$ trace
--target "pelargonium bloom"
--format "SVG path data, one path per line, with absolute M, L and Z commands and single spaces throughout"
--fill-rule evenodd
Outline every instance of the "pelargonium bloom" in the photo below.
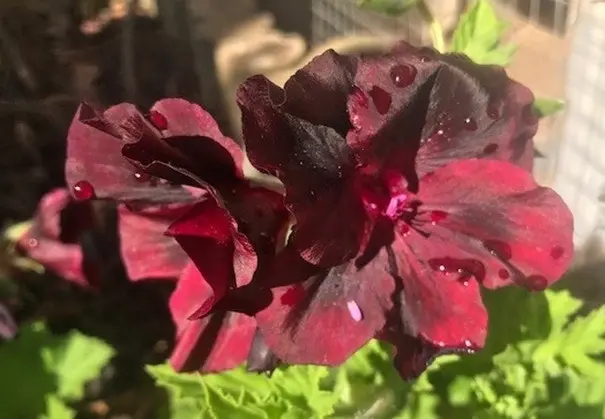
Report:
M 243 314 L 228 313 L 217 308 L 226 295 L 250 283 L 257 269 L 273 258 L 280 235 L 286 230 L 289 213 L 285 209 L 281 194 L 252 184 L 243 174 L 244 153 L 234 141 L 221 133 L 212 117 L 199 106 L 180 99 L 167 99 L 157 102 L 146 115 L 130 104 L 121 104 L 100 112 L 85 104 L 81 106 L 72 123 L 68 138 L 67 181 L 75 197 L 81 200 L 99 198 L 120 201 L 119 218 L 122 257 L 132 280 L 166 277 L 179 278 L 169 304 L 177 330 L 176 345 L 170 362 L 178 370 L 216 371 L 240 364 L 248 353 L 256 328 L 254 319 Z M 253 308 L 241 310 L 252 314 Z M 203 319 L 212 309 L 213 314 Z
M 473 351 L 484 346 L 488 316 L 480 299 L 479 284 L 492 289 L 515 283 L 531 290 L 541 290 L 560 278 L 572 260 L 572 215 L 555 191 L 538 186 L 530 173 L 537 119 L 532 113 L 533 96 L 528 89 L 509 79 L 502 69 L 474 64 L 465 57 L 416 48 L 402 42 L 389 54 L 368 57 L 344 56 L 328 50 L 296 73 L 281 89 L 262 76 L 251 77 L 240 88 L 237 100 L 242 111 L 244 140 L 251 163 L 260 170 L 277 176 L 285 185 L 287 205 L 297 219 L 286 250 L 279 258 L 291 259 L 281 267 L 277 262 L 272 279 L 274 287 L 272 304 L 255 316 L 267 342 L 278 357 L 288 363 L 338 364 L 375 336 L 391 341 L 397 349 L 396 363 L 403 377 L 416 377 L 437 354 L 455 351 Z M 290 274 L 296 265 L 300 275 Z
M 27 256 L 40 264 L 58 276 L 81 286 L 93 286 L 96 280 L 97 266 L 99 262 L 85 257 L 83 242 L 93 223 L 92 209 L 89 203 L 80 203 L 73 200 L 67 189 L 59 188 L 49 192 L 42 197 L 30 228 L 23 234 L 18 243 L 19 247 Z

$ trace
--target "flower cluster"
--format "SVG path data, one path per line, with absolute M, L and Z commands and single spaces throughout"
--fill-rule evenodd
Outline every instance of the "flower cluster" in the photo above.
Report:
M 417 377 L 437 354 L 478 351 L 485 343 L 488 317 L 481 300 L 480 287 L 492 289 L 515 284 L 537 292 L 560 278 L 572 259 L 572 216 L 562 200 L 550 189 L 537 185 L 531 174 L 537 118 L 532 112 L 533 96 L 527 88 L 509 79 L 501 68 L 476 65 L 464 57 L 399 43 L 388 55 L 344 56 L 329 50 L 295 73 L 282 89 L 261 75 L 244 81 L 237 94 L 247 157 L 255 168 L 282 181 L 280 187 L 270 188 L 244 173 L 245 154 L 236 142 L 222 134 L 213 118 L 199 106 L 180 99 L 162 99 L 146 113 L 127 103 L 100 112 L 83 103 L 74 119 L 68 135 L 67 182 L 75 200 L 108 199 L 119 202 L 122 255 L 131 280 L 172 277 L 178 282 L 169 304 L 177 327 L 177 343 L 170 361 L 177 370 L 221 371 L 247 361 L 251 370 L 271 369 L 276 363 L 335 365 L 341 363 L 374 337 L 394 345 L 396 367 L 404 378 Z

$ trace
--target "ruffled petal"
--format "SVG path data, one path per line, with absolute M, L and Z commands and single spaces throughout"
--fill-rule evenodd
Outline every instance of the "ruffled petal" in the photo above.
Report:
M 293 264 L 291 259 L 287 270 L 281 275 L 293 284 L 273 289 L 273 301 L 270 306 L 256 315 L 257 322 L 267 344 L 279 359 L 289 364 L 309 364 L 332 365 L 340 364 L 366 343 L 384 326 L 386 316 L 392 305 L 391 299 L 394 289 L 394 281 L 384 267 L 386 257 L 383 251 L 371 263 L 359 268 L 353 262 L 330 269 L 322 270 L 308 264 L 301 259 Z M 310 278 L 301 282 L 300 278 Z
M 412 233 L 405 240 L 398 236 L 390 247 L 391 261 L 390 269 L 398 284 L 398 294 L 391 324 L 394 329 L 388 333 L 388 340 L 397 347 L 396 363 L 403 378 L 413 378 L 419 375 L 437 355 L 462 351 L 476 351 L 484 346 L 487 333 L 487 313 L 481 299 L 478 282 L 461 280 L 457 275 L 445 275 L 435 270 L 425 258 L 432 249 L 433 242 L 430 238 L 423 241 L 419 238 L 411 238 Z
M 84 102 L 79 108 L 68 131 L 67 146 L 66 180 L 72 194 L 78 199 L 103 198 L 132 201 L 172 202 L 190 198 L 186 191 L 181 188 L 159 183 L 122 156 L 122 148 L 126 143 L 121 126 L 133 115 L 138 113 L 135 107 L 129 104 L 119 104 L 100 113 Z M 161 142 L 157 140 L 157 147 L 161 147 Z
M 194 205 L 187 213 L 169 227 L 166 233 L 175 238 L 191 259 L 213 291 L 207 301 L 198 300 L 198 310 L 194 313 L 189 313 L 190 318 L 199 318 L 203 316 L 231 290 L 249 284 L 257 268 L 257 256 L 252 246 L 246 237 L 238 231 L 236 222 L 226 210 L 222 208 L 211 198 Z
M 350 179 L 354 166 L 350 152 L 343 137 L 334 129 L 323 125 L 316 125 L 288 113 L 281 108 L 279 96 L 283 99 L 283 91 L 261 75 L 247 79 L 238 91 L 238 102 L 242 111 L 243 132 L 248 154 L 252 163 L 259 169 L 276 175 L 286 186 L 286 202 L 296 218 L 297 225 L 290 241 L 310 263 L 326 266 L 334 266 L 356 255 L 366 232 L 366 214 L 361 199 L 349 192 L 353 189 Z
M 58 276 L 82 286 L 89 286 L 90 284 L 84 264 L 84 255 L 82 247 L 79 242 L 80 237 L 91 224 L 91 215 L 90 208 L 86 205 L 75 204 L 66 189 L 56 189 L 44 195 L 41 200 L 31 227 L 19 240 L 18 245 L 28 256 Z M 63 214 L 68 209 L 73 209 L 68 220 Z M 65 240 L 63 236 L 69 236 L 69 240 Z
M 496 288 L 514 282 L 531 290 L 542 290 L 560 278 L 570 266 L 573 255 L 573 220 L 571 212 L 559 196 L 551 189 L 538 186 L 529 173 L 508 162 L 472 159 L 451 163 L 421 179 L 420 191 L 417 197 L 422 203 L 418 220 L 425 219 L 426 231 L 432 247 L 429 254 L 416 252 L 419 257 L 427 259 L 435 269 L 445 272 L 454 272 L 460 269 L 464 270 L 464 263 L 473 265 L 474 275 L 485 287 Z M 413 247 L 423 236 L 416 234 L 406 240 Z
M 169 360 L 170 365 L 177 371 L 182 372 L 200 371 L 205 372 L 218 372 L 234 368 L 245 362 L 249 352 L 256 327 L 254 319 L 243 314 L 222 312 L 213 314 L 202 319 L 188 320 L 190 313 L 196 310 L 200 301 L 208 300 L 212 296 L 212 291 L 194 265 L 190 263 L 184 270 L 177 284 L 177 288 L 171 297 L 169 305 L 176 327 L 176 343 Z
M 354 130 L 349 133 L 348 142 L 370 165 L 384 165 L 392 155 L 416 157 L 416 168 L 420 176 L 455 159 L 476 158 L 484 157 L 510 161 L 526 169 L 531 170 L 533 151 L 532 137 L 536 134 L 538 120 L 531 112 L 534 97 L 529 89 L 509 79 L 504 70 L 499 67 L 474 64 L 467 57 L 456 54 L 440 54 L 425 48 L 416 48 L 402 41 L 394 53 L 362 58 L 358 64 L 355 79 L 356 90 L 349 96 L 348 107 Z
M 157 278 L 178 278 L 189 258 L 175 239 L 164 235 L 170 225 L 191 210 L 192 205 L 172 205 L 145 207 L 141 209 L 130 208 L 123 204 L 118 207 L 118 218 L 121 254 L 129 279 L 134 281 Z

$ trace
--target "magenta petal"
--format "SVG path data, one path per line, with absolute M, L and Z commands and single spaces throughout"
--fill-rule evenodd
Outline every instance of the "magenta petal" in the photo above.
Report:
M 307 364 L 336 365 L 343 362 L 367 342 L 384 326 L 386 314 L 392 307 L 391 297 L 394 289 L 394 281 L 381 264 L 386 264 L 386 256 L 383 251 L 373 262 L 360 269 L 351 263 L 323 271 L 305 264 L 300 260 L 299 265 L 291 264 L 288 271 L 282 274 L 287 277 L 297 275 L 304 271 L 314 271 L 313 276 L 304 282 L 273 289 L 274 300 L 270 306 L 256 315 L 257 322 L 269 347 L 279 359 L 291 364 Z
M 164 235 L 170 225 L 189 211 L 192 206 L 179 204 L 168 206 L 161 206 L 146 207 L 142 209 L 130 209 L 123 204 L 118 207 L 120 244 L 122 259 L 125 265 L 128 277 L 134 281 L 155 278 L 177 278 L 180 274 L 189 259 L 175 239 Z
M 193 371 L 214 372 L 235 368 L 246 360 L 254 334 L 256 325 L 253 318 L 237 313 L 216 313 L 202 319 L 194 320 L 188 320 L 189 315 L 199 307 L 200 302 L 210 299 L 212 295 L 212 290 L 193 264 L 189 264 L 183 272 L 177 284 L 177 288 L 171 297 L 169 304 L 174 321 L 177 329 L 176 344 L 169 361 L 175 370 L 183 372 Z
M 65 242 L 61 240 L 63 230 L 61 220 L 62 212 L 71 205 L 75 204 L 66 189 L 56 189 L 44 195 L 41 200 L 31 228 L 19 239 L 19 247 L 31 258 L 60 277 L 82 286 L 90 285 L 84 270 L 84 257 L 82 248 L 78 242 Z M 78 210 L 73 212 L 68 222 L 79 228 L 90 223 L 90 209 L 86 207 L 78 207 Z M 70 231 L 71 235 L 77 237 L 84 231 Z
M 236 222 L 225 209 L 219 207 L 212 198 L 196 204 L 182 217 L 170 226 L 167 234 L 174 237 L 195 264 L 212 289 L 212 303 L 216 303 L 224 297 L 229 289 L 246 285 L 251 281 L 257 266 L 257 256 L 246 236 L 238 232 Z M 211 308 L 211 304 L 206 304 L 202 310 L 197 312 L 196 316 L 201 317 Z
M 573 256 L 573 218 L 568 208 L 559 196 L 551 189 L 538 186 L 530 174 L 507 162 L 471 159 L 452 163 L 421 179 L 418 197 L 426 211 L 441 211 L 445 216 L 435 225 L 435 235 L 446 237 L 450 248 L 457 248 L 473 256 L 484 265 L 486 272 L 481 280 L 486 287 L 493 288 L 509 284 L 513 281 L 527 288 L 535 290 L 543 289 L 559 279 L 569 267 Z M 437 255 L 433 246 L 431 258 L 458 257 L 446 247 L 441 248 L 442 254 Z
M 363 150 L 371 150 L 373 156 L 365 156 L 369 160 L 376 159 L 381 163 L 393 153 L 401 154 L 404 150 L 416 156 L 417 174 L 422 175 L 454 159 L 485 157 L 510 161 L 529 170 L 532 164 L 533 144 L 531 140 L 537 129 L 537 119 L 528 114 L 534 99 L 529 89 L 511 80 L 501 68 L 475 64 L 463 56 L 452 54 L 439 54 L 401 42 L 395 53 L 360 59 L 354 81 L 358 89 L 348 97 L 349 116 L 354 127 L 348 138 L 349 144 L 361 154 Z

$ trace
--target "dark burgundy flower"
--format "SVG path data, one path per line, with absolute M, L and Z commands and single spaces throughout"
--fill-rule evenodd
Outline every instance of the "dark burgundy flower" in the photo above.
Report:
M 551 189 L 539 187 L 530 175 L 532 148 L 537 119 L 528 113 L 534 98 L 526 88 L 509 80 L 503 71 L 470 63 L 467 59 L 401 44 L 393 53 L 375 57 L 347 57 L 328 51 L 294 75 L 282 90 L 261 76 L 252 77 L 242 85 L 237 97 L 242 110 L 244 137 L 251 162 L 259 169 L 277 175 L 286 187 L 286 201 L 297 219 L 287 249 L 280 256 L 266 282 L 273 284 L 273 303 L 255 316 L 270 348 L 286 363 L 339 364 L 375 335 L 385 338 L 397 347 L 396 362 L 403 377 L 417 376 L 434 356 L 444 352 L 478 350 L 484 343 L 488 318 L 480 298 L 479 285 L 495 288 L 513 283 L 538 291 L 560 278 L 571 262 L 573 221 L 568 208 Z
M 168 99 L 158 102 L 146 116 L 131 105 L 121 104 L 100 113 L 83 104 L 72 124 L 68 141 L 67 179 L 75 196 L 81 199 L 105 198 L 122 202 L 119 211 L 122 255 L 131 279 L 178 276 L 177 287 L 170 300 L 170 307 L 177 329 L 177 345 L 170 361 L 177 370 L 216 371 L 233 367 L 246 359 L 256 324 L 253 318 L 232 312 L 221 301 L 238 306 L 238 311 L 253 312 L 263 298 L 257 299 L 243 292 L 241 299 L 236 291 L 249 285 L 257 270 L 273 258 L 281 236 L 286 233 L 289 216 L 280 194 L 252 184 L 243 174 L 243 152 L 234 141 L 222 135 L 213 119 L 201 107 L 179 99 Z
M 34 260 L 58 276 L 81 286 L 90 286 L 94 281 L 93 277 L 96 271 L 95 265 L 99 261 L 85 260 L 81 239 L 92 226 L 92 212 L 89 204 L 74 202 L 67 189 L 55 189 L 43 196 L 30 228 L 19 240 L 19 248 L 23 250 L 29 258 Z
M 243 84 L 238 93 L 238 102 L 242 111 L 244 137 L 249 158 L 258 169 L 276 175 L 286 185 L 286 199 L 297 220 L 297 227 L 291 238 L 293 244 L 309 262 L 326 266 L 338 264 L 356 255 L 368 237 L 369 229 L 364 221 L 374 210 L 364 183 L 391 170 L 405 175 L 412 188 L 417 187 L 417 178 L 454 159 L 471 158 L 488 158 L 510 161 L 530 170 L 532 164 L 533 146 L 531 139 L 537 130 L 537 119 L 530 114 L 533 96 L 528 89 L 510 80 L 503 70 L 489 66 L 479 66 L 458 55 L 442 55 L 401 42 L 394 53 L 369 57 L 344 56 L 328 51 L 297 72 L 281 89 L 262 76 L 252 77 Z M 388 183 L 385 187 L 395 190 L 406 186 Z

